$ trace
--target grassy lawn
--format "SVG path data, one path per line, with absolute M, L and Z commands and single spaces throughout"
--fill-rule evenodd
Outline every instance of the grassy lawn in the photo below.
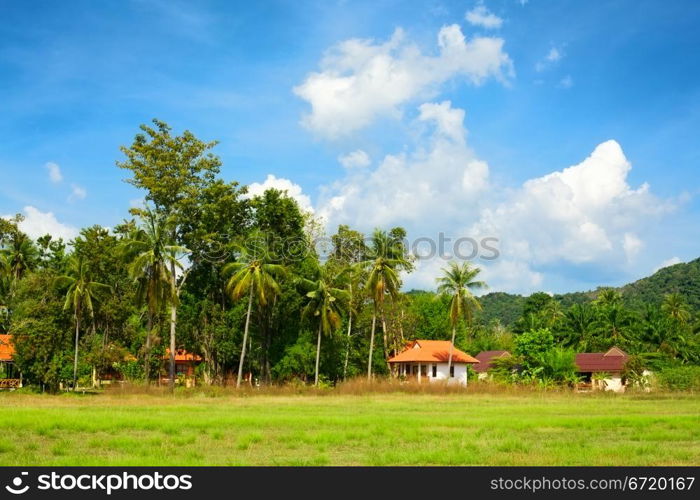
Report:
M 700 397 L 689 395 L 662 395 L 628 396 L 557 394 L 401 394 L 216 397 L 194 396 L 189 398 L 148 395 L 49 396 L 5 393 L 0 394 L 4 427 L 0 442 L 0 465 L 696 465 L 700 464 Z

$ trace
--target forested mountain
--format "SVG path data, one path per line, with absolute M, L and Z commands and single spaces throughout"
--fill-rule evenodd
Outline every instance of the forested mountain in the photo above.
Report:
M 645 304 L 660 304 L 666 294 L 678 293 L 685 297 L 689 307 L 695 313 L 700 312 L 700 257 L 687 263 L 681 263 L 660 269 L 652 275 L 614 289 L 621 293 L 623 301 L 628 308 L 635 310 L 641 310 Z M 521 315 L 526 301 L 526 296 L 501 292 L 494 292 L 483 295 L 480 299 L 483 308 L 480 317 L 485 324 L 497 319 L 505 326 L 513 325 Z M 557 294 L 553 297 L 564 307 L 593 301 L 602 287 L 595 290 L 562 294 Z

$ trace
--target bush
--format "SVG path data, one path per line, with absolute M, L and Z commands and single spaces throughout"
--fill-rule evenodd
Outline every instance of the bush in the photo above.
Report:
M 665 369 L 657 373 L 657 379 L 661 388 L 669 390 L 685 390 L 700 391 L 700 366 L 679 366 Z

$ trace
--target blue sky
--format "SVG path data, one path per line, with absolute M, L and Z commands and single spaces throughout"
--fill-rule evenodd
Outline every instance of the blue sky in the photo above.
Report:
M 131 1 L 3 2 L 0 7 L 0 215 L 26 212 L 30 231 L 69 235 L 82 225 L 116 225 L 141 195 L 122 181 L 125 174 L 113 164 L 120 159 L 119 146 L 130 142 L 139 124 L 158 116 L 179 131 L 187 127 L 203 139 L 218 139 L 224 177 L 259 188 L 283 186 L 327 221 L 331 231 L 342 221 L 368 231 L 374 226 L 404 225 L 413 239 L 443 232 L 452 236 L 499 237 L 501 256 L 496 262 L 479 261 L 492 288 L 527 293 L 539 289 L 556 292 L 623 283 L 647 275 L 664 263 L 696 259 L 700 232 L 700 155 L 697 144 L 700 127 L 700 33 L 700 4 L 693 2 L 459 1 L 188 2 L 135 0 Z M 407 285 L 429 288 L 442 261 L 422 262 Z

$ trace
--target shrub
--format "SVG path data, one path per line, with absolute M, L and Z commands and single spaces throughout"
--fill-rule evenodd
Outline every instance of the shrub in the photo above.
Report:
M 657 373 L 657 377 L 660 387 L 669 390 L 687 390 L 700 391 L 700 366 L 680 366 L 667 368 Z

